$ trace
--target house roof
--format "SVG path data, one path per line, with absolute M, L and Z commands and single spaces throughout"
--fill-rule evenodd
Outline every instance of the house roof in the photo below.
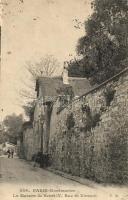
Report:
M 70 93 L 72 91 L 71 86 L 67 84 L 63 84 L 63 80 L 61 76 L 57 76 L 59 77 L 42 77 L 37 80 L 36 86 L 36 90 L 39 96 L 39 86 L 42 94 L 40 95 L 43 96 L 45 102 L 46 101 L 51 101 L 51 97 L 52 99 L 52 100 L 57 98 L 60 94 L 63 95 L 65 94 L 65 90 L 66 90 Z
M 87 78 L 83 78 L 73 77 L 69 77 L 69 84 L 71 85 L 74 92 L 75 97 L 76 96 L 80 96 L 85 93 L 89 91 L 91 88 L 92 90 L 92 87 L 89 82 Z
M 85 93 L 91 89 L 91 86 L 89 82 L 86 78 L 83 78 L 69 77 L 69 84 L 65 84 L 64 85 L 62 76 L 57 76 L 59 77 L 42 77 L 38 78 L 36 85 L 37 96 L 38 95 L 39 97 L 39 95 L 43 96 L 44 101 L 51 101 L 50 97 L 52 100 L 60 95 L 63 95 L 68 94 L 66 95 L 80 96 Z M 41 94 L 38 93 L 40 92 Z

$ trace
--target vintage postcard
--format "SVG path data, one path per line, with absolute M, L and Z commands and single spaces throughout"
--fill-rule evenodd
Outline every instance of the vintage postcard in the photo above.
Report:
M 0 0 L 0 20 L 1 24 L 0 29 L 0 101 L 0 200 L 98 200 L 128 200 L 128 83 L 128 0 L 122 0 L 14 0 Z

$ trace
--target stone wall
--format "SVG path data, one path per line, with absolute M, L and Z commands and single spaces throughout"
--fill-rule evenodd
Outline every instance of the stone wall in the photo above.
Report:
M 20 138 L 17 142 L 17 154 L 20 159 L 24 159 L 24 155 L 23 142 Z
M 33 129 L 31 128 L 26 128 L 23 133 L 23 145 L 22 143 L 23 147 L 23 151 L 25 151 L 23 153 L 26 160 L 31 160 L 34 153 L 34 146 L 33 133 Z
M 36 105 L 34 113 L 33 130 L 34 136 L 33 134 L 34 140 L 34 151 L 36 155 L 39 152 L 41 152 L 45 154 L 48 152 L 49 133 L 50 129 L 49 131 L 50 125 L 49 126 L 50 121 L 51 111 L 50 105 L 44 105 L 41 103 L 42 101 L 40 97 L 39 99 L 37 99 Z
M 41 105 L 39 100 L 37 98 L 37 100 L 34 113 L 33 129 L 33 133 L 34 147 L 34 154 L 37 154 L 40 150 L 41 152 L 41 136 L 42 132 L 41 134 L 42 130 L 40 121 L 41 111 Z
M 96 181 L 103 182 L 126 183 L 128 174 L 127 175 L 128 164 L 127 166 L 128 144 L 128 71 L 126 70 L 125 72 L 121 73 L 113 78 L 94 89 L 87 94 L 69 104 L 66 108 L 62 109 L 61 112 L 57 113 L 58 107 L 58 101 L 54 104 L 52 112 L 50 128 L 50 133 L 49 152 L 51 155 L 51 166 L 56 169 L 75 175 L 92 179 Z
M 32 126 L 32 125 L 25 128 L 24 129 L 22 133 L 22 140 L 21 138 L 18 142 L 18 156 L 21 158 L 23 158 L 27 160 L 32 160 L 37 153 L 41 151 L 41 132 L 40 134 L 41 128 L 41 124 L 38 123 L 40 122 L 35 122 L 34 126 Z

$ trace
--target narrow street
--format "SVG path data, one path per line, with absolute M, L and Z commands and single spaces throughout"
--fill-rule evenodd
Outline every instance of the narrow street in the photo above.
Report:
M 103 186 L 98 184 L 92 183 L 87 180 L 87 185 L 84 185 L 57 175 L 46 170 L 36 167 L 34 168 L 31 163 L 25 161 L 17 158 L 9 159 L 5 156 L 0 157 L 0 199 L 4 200 L 19 199 L 32 199 L 36 200 L 41 199 L 46 199 L 50 200 L 59 199 L 79 199 L 85 199 L 98 200 L 102 199 L 113 200 L 113 199 L 120 200 L 127 200 L 128 196 L 127 189 L 126 187 L 115 186 L 117 187 Z M 65 191 L 59 191 L 63 189 Z M 62 195 L 60 196 L 54 196 L 56 195 Z
M 4 182 L 10 183 L 14 183 L 19 184 L 17 183 L 35 184 L 42 184 L 54 186 L 52 185 L 64 186 L 65 184 L 65 186 L 70 184 L 71 186 L 75 187 L 79 186 L 79 183 L 74 182 L 76 181 L 71 181 L 60 176 L 54 174 L 46 170 L 42 169 L 38 167 L 33 167 L 33 165 L 28 162 L 27 161 L 16 158 L 13 159 L 9 158 L 8 160 L 7 156 L 0 158 L 0 183 L 6 183 Z

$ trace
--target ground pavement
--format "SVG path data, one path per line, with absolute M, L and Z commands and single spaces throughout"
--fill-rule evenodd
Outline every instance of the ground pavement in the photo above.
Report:
M 84 185 L 77 182 L 70 180 L 38 167 L 34 167 L 31 163 L 21 159 L 17 158 L 7 158 L 7 156 L 1 156 L 0 159 L 0 200 L 21 200 L 25 199 L 26 200 L 30 199 L 37 200 L 67 200 L 71 199 L 78 200 L 76 199 L 85 200 L 99 200 L 103 199 L 108 200 L 128 200 L 128 191 L 126 186 L 113 186 L 108 185 L 106 186 L 85 180 Z

